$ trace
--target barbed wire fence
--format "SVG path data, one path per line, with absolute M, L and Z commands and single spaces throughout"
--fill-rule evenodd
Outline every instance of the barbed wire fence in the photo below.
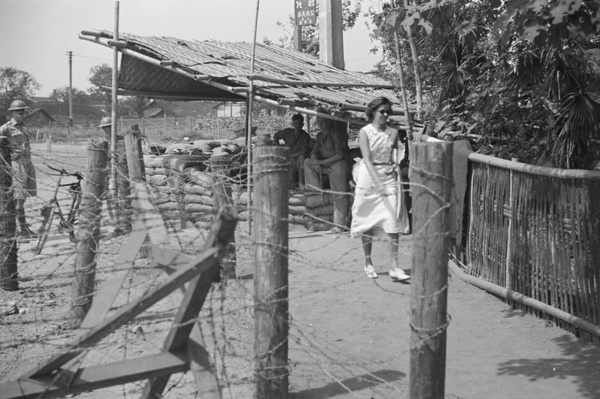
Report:
M 391 349 L 387 345 L 376 351 L 376 357 L 360 350 L 361 345 L 371 346 L 377 340 L 397 344 L 397 337 L 378 337 L 376 317 L 368 331 L 357 332 L 358 339 L 349 343 L 359 347 L 354 351 L 332 330 L 353 328 L 352 315 L 328 314 L 329 301 L 352 294 L 357 284 L 367 284 L 362 270 L 363 256 L 358 240 L 349 247 L 346 235 L 309 234 L 306 229 L 312 223 L 333 224 L 327 214 L 320 214 L 305 208 L 304 215 L 284 219 L 291 236 L 288 242 L 272 250 L 285 255 L 291 271 L 288 314 L 290 359 L 285 372 L 290 378 L 290 391 L 308 395 L 319 392 L 318 384 L 339 393 L 349 393 L 361 398 L 361 390 L 368 388 L 382 397 L 394 398 L 408 395 L 408 376 L 396 371 L 400 362 L 410 356 L 411 351 L 439 334 L 441 330 L 428 328 L 419 332 L 423 338 Z M 244 167 L 230 167 L 213 176 L 209 161 L 199 168 L 180 172 L 165 170 L 165 166 L 150 167 L 149 162 L 159 157 L 145 156 L 146 168 L 154 170 L 147 183 L 156 211 L 160 213 L 168 230 L 171 247 L 191 256 L 199 254 L 208 236 L 208 227 L 214 216 L 213 190 L 215 178 L 232 186 L 232 202 L 240 216 L 235 239 L 236 261 L 236 279 L 224 279 L 213 285 L 197 320 L 200 334 L 210 356 L 223 397 L 236 398 L 251 397 L 255 389 L 257 355 L 254 350 L 255 296 L 254 288 L 256 239 L 247 233 L 244 222 L 261 212 L 270 217 L 268 210 L 254 208 L 252 198 L 245 198 L 247 180 L 238 178 Z M 42 254 L 34 256 L 35 240 L 19 242 L 18 257 L 19 291 L 3 292 L 0 322 L 0 352 L 5 360 L 0 367 L 0 381 L 15 380 L 37 363 L 61 351 L 76 335 L 67 316 L 71 301 L 76 245 L 54 225 Z M 162 351 L 164 338 L 173 327 L 171 321 L 181 301 L 182 292 L 175 292 L 91 348 L 81 364 L 90 366 Z M 95 280 L 99 284 L 120 271 L 128 274 L 110 311 L 115 312 L 158 285 L 169 270 L 143 254 L 138 254 L 130 268 L 125 268 L 115 259 L 127 241 L 127 236 L 116 234 L 113 220 L 104 201 L 96 260 Z M 46 152 L 40 144 L 32 153 L 37 167 L 39 197 L 27 201 L 27 216 L 35 231 L 41 222 L 41 209 L 55 188 L 57 178 L 42 163 L 59 164 L 67 170 L 84 172 L 86 152 Z M 163 397 L 194 397 L 199 395 L 190 372 L 170 378 Z M 140 381 L 98 391 L 80 394 L 81 398 L 106 396 L 127 398 L 139 396 L 146 382 Z M 372 279 L 375 299 L 391 303 L 410 298 L 412 293 Z M 408 329 L 409 311 L 405 309 L 394 312 L 394 317 Z M 68 208 L 70 194 L 61 188 L 59 195 L 61 206 Z M 186 196 L 199 200 L 190 208 L 191 202 L 182 203 Z M 384 259 L 389 255 L 381 251 L 374 257 Z M 375 244 L 383 246 L 385 239 L 374 238 Z M 195 194 L 183 191 L 186 187 L 195 189 Z M 123 208 L 123 203 L 112 204 L 115 209 Z M 403 256 L 410 256 L 405 246 Z M 164 175 L 156 174 L 157 170 L 164 170 Z M 323 309 L 315 314 L 314 307 Z

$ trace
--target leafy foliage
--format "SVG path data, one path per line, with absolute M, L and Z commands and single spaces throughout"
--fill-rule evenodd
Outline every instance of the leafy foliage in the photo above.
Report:
M 30 73 L 11 67 L 0 67 L 0 114 L 8 114 L 7 108 L 8 109 L 12 101 L 18 99 L 29 102 L 39 88 L 41 87 Z
M 548 164 L 565 168 L 589 168 L 600 156 L 599 98 L 600 94 L 600 50 L 598 32 L 600 25 L 600 2 L 593 0 L 520 0 L 477 2 L 461 0 L 434 0 L 408 3 L 396 0 L 383 10 L 371 12 L 372 19 L 378 28 L 373 31 L 382 40 L 384 48 L 391 46 L 385 31 L 396 30 L 401 33 L 400 27 L 411 27 L 419 36 L 419 48 L 425 86 L 432 93 L 436 92 L 438 101 L 430 106 L 429 117 L 440 136 L 462 136 L 471 133 L 483 138 L 475 144 L 479 151 L 508 158 L 516 156 L 526 162 Z M 383 52 L 392 64 L 393 58 L 389 52 Z
M 76 115 L 85 115 L 89 117 L 93 117 L 99 119 L 102 117 L 102 111 L 92 106 L 93 100 L 91 95 L 79 89 L 73 88 L 72 93 L 72 101 L 73 113 Z M 60 113 L 64 115 L 68 115 L 69 91 L 69 86 L 64 86 L 53 90 L 50 97 L 59 103 L 62 103 Z

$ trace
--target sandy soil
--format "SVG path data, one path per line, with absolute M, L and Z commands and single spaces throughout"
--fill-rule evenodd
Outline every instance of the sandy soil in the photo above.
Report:
M 290 398 L 300 399 L 351 398 L 408 398 L 410 353 L 409 339 L 410 284 L 393 282 L 387 275 L 384 243 L 375 243 L 375 263 L 380 275 L 376 280 L 367 279 L 362 270 L 362 252 L 358 241 L 345 234 L 308 233 L 301 227 L 291 226 L 289 247 L 290 291 L 289 306 L 291 319 L 289 339 Z M 579 341 L 571 334 L 547 324 L 542 320 L 512 309 L 501 301 L 451 275 L 448 296 L 450 323 L 447 333 L 446 398 L 600 398 L 600 349 Z M 68 329 L 65 316 L 69 307 L 74 247 L 65 236 L 56 235 L 43 255 L 33 256 L 33 243 L 21 243 L 19 251 L 19 272 L 23 279 L 17 292 L 0 292 L 2 310 L 12 302 L 19 311 L 0 317 L 0 382 L 12 380 L 58 350 L 77 333 Z M 236 238 L 238 279 L 213 288 L 199 319 L 208 350 L 215 363 L 224 398 L 253 398 L 253 249 L 243 223 L 239 226 Z M 97 364 L 159 352 L 182 294 L 174 293 L 129 324 L 114 332 L 88 354 L 84 365 Z M 113 307 L 113 311 L 134 299 L 165 276 L 146 259 L 139 259 Z M 97 281 L 104 281 L 124 239 L 111 236 L 110 227 L 106 225 L 100 251 Z M 186 253 L 198 253 L 206 233 L 192 228 L 180 231 L 171 231 L 173 244 L 178 243 Z M 197 392 L 190 373 L 171 377 L 165 398 L 196 397 Z M 82 398 L 138 397 L 143 383 L 135 383 L 78 395 Z M 52 160 L 58 161 L 63 153 L 66 165 L 85 165 L 84 146 L 53 146 Z M 400 256 L 403 268 L 410 270 L 411 236 L 401 239 Z

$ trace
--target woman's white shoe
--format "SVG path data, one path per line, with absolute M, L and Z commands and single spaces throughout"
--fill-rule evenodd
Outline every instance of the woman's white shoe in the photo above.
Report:
M 397 268 L 389 271 L 389 275 L 392 279 L 400 281 L 406 280 L 410 278 L 411 277 L 402 270 L 403 269 Z
M 371 265 L 364 267 L 364 270 L 368 278 L 374 279 L 378 278 L 378 276 L 373 266 Z

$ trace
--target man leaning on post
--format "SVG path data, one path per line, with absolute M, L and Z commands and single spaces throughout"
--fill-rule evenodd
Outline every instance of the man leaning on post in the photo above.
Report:
M 37 196 L 37 187 L 35 169 L 31 159 L 31 151 L 30 138 L 23 122 L 25 114 L 25 109 L 29 108 L 23 100 L 16 100 L 11 103 L 10 109 L 12 118 L 9 122 L 0 127 L 0 136 L 5 136 L 9 142 L 11 153 L 13 176 L 13 193 L 16 203 L 17 218 L 20 228 L 19 236 L 26 238 L 35 238 L 35 234 L 29 227 L 26 220 L 25 209 L 25 202 L 28 197 Z

